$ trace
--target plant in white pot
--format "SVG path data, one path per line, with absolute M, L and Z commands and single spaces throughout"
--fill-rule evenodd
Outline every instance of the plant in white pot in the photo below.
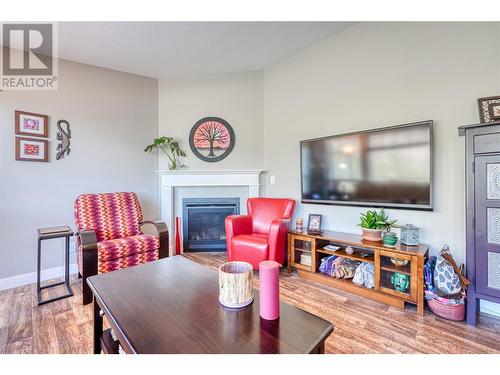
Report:
M 394 226 L 397 220 L 389 220 L 383 208 L 378 211 L 376 210 L 369 210 L 365 213 L 362 213 L 360 217 L 361 222 L 358 224 L 362 229 L 363 234 L 362 235 L 363 239 L 370 241 L 382 241 L 382 235 L 384 231 L 390 231 L 390 228 Z

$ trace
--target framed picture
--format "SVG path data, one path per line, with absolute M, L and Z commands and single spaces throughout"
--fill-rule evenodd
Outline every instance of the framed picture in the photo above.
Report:
M 16 137 L 16 160 L 23 161 L 27 161 L 48 162 L 48 140 L 35 139 L 31 138 L 20 137 Z
M 15 127 L 16 125 L 15 133 L 18 135 L 32 136 L 39 137 L 48 137 L 48 116 L 46 115 L 20 111 L 15 111 Z
M 500 117 L 496 118 L 492 117 L 492 113 L 490 108 L 496 108 L 496 113 L 498 113 L 500 102 L 500 96 L 493 96 L 480 98 L 478 100 L 479 113 L 480 117 L 480 122 L 483 123 L 494 122 L 492 121 L 500 120 Z
M 489 104 L 489 111 L 490 119 L 495 120 L 495 121 L 500 120 L 500 102 L 498 103 L 493 103 Z
M 321 228 L 322 216 L 321 214 L 309 214 L 307 230 L 309 232 L 313 232 L 313 233 L 317 232 L 321 232 Z
M 191 130 L 189 137 L 189 142 L 192 152 L 201 160 L 209 162 L 217 162 L 227 157 L 231 152 L 234 146 L 235 140 L 234 131 L 227 121 L 221 118 L 215 117 L 207 117 L 198 121 Z

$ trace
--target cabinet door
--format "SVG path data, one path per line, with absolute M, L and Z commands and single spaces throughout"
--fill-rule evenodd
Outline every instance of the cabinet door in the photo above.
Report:
M 476 224 L 475 231 L 475 268 L 476 290 L 477 292 L 496 297 L 500 297 L 500 155 L 493 156 L 480 156 L 475 158 L 475 220 Z
M 395 253 L 381 250 L 378 263 L 380 268 L 379 279 L 379 291 L 400 297 L 406 300 L 416 302 L 417 300 L 417 289 L 418 285 L 417 274 L 417 257 L 405 254 Z
M 314 262 L 313 255 L 313 249 L 314 239 L 305 236 L 293 235 L 291 241 L 292 241 L 291 246 L 292 253 L 291 256 L 291 262 L 294 267 L 310 271 L 313 271 Z

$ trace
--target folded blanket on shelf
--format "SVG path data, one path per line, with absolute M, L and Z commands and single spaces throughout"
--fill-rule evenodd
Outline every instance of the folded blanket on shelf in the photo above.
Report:
M 353 260 L 334 255 L 323 258 L 319 267 L 319 271 L 324 274 L 328 276 L 339 278 L 353 278 L 356 270 L 359 266 L 360 262 Z
M 333 255 L 331 256 L 329 256 L 322 259 L 321 262 L 319 269 L 320 272 L 326 275 L 331 276 L 332 274 L 333 268 L 332 264 L 335 259 L 338 258 L 337 256 Z
M 372 263 L 364 262 L 359 265 L 359 266 L 356 270 L 353 280 L 353 284 L 354 283 L 358 285 L 363 285 L 367 288 L 374 288 L 374 266 Z
M 342 262 L 344 258 L 338 257 L 332 262 L 332 268 L 330 276 L 335 277 L 337 277 L 337 273 L 338 274 L 342 271 L 338 271 L 337 269 Z
M 345 278 L 343 279 L 353 278 L 354 274 L 360 263 L 360 262 L 354 260 L 343 258 L 341 258 L 339 262 L 335 265 L 335 271 L 334 276 L 337 278 Z

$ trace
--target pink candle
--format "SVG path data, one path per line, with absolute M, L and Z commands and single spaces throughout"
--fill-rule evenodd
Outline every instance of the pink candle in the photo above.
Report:
M 270 320 L 276 320 L 279 316 L 279 272 L 280 264 L 274 261 L 263 261 L 259 263 L 260 307 L 260 315 L 263 319 Z

